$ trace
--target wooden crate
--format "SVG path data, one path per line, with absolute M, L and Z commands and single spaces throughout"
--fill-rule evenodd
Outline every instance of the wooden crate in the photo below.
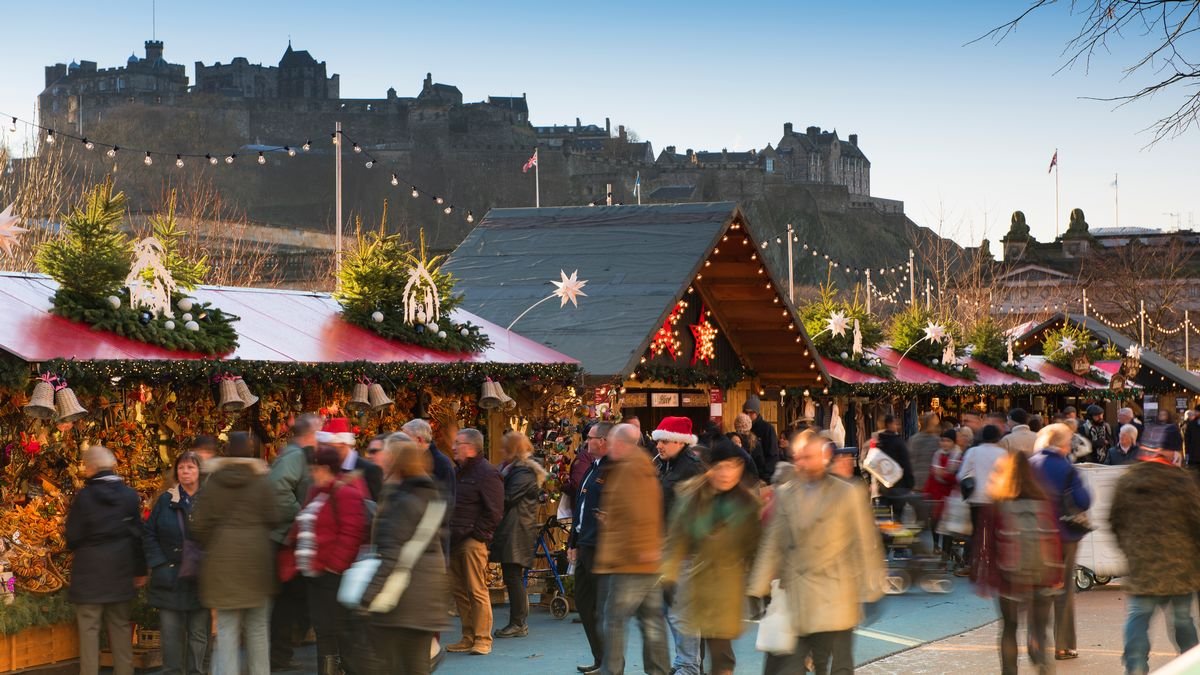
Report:
M 160 668 L 163 662 L 161 649 L 157 648 L 148 648 L 136 646 L 133 649 L 133 665 L 135 670 L 146 670 Z M 111 667 L 114 665 L 112 652 L 104 649 L 100 654 L 100 665 L 103 667 Z
M 0 636 L 0 672 L 9 672 L 37 666 L 47 665 L 78 658 L 79 654 L 78 632 L 75 624 L 59 624 L 52 626 L 27 629 L 16 634 Z

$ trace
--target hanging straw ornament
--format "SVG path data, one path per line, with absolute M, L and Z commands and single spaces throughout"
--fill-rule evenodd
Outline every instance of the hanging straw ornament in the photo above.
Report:
M 52 419 L 57 413 L 54 403 L 56 377 L 48 372 L 39 376 L 29 402 L 22 407 L 28 416 L 38 419 Z
M 237 377 L 235 380 L 235 386 L 239 396 L 245 404 L 245 408 L 249 408 L 259 401 L 259 397 L 253 394 L 242 377 Z
M 488 410 L 500 407 L 503 403 L 498 384 L 487 378 L 482 386 L 481 394 L 478 405 L 481 409 Z
M 394 400 L 387 395 L 382 385 L 378 383 L 371 383 L 368 388 L 368 400 L 371 408 L 376 411 L 381 410 L 393 404 Z
M 62 423 L 74 422 L 86 416 L 89 412 L 81 406 L 75 394 L 69 387 L 65 379 L 59 378 L 55 386 L 55 397 L 56 421 Z
M 354 412 L 359 412 L 371 408 L 371 404 L 369 398 L 369 385 L 365 379 L 361 379 L 353 387 L 351 398 L 346 404 L 347 409 Z
M 246 403 L 239 394 L 237 388 L 233 375 L 225 375 L 220 377 L 219 384 L 219 400 L 218 407 L 225 412 L 237 412 L 242 410 L 246 407 Z

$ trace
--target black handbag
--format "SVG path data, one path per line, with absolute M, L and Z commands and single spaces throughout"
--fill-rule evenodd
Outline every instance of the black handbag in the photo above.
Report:
M 185 520 L 181 509 L 177 513 L 183 537 L 181 559 L 178 578 L 182 580 L 195 579 L 199 577 L 200 569 L 205 553 L 198 543 L 188 538 L 186 533 Z
M 1080 509 L 1074 497 L 1073 479 L 1075 472 L 1073 465 L 1068 472 L 1064 486 L 1060 493 L 1060 514 L 1059 519 L 1068 532 L 1074 534 L 1085 535 L 1095 529 L 1091 524 L 1086 510 Z
M 974 492 L 976 487 L 976 481 L 974 476 L 967 476 L 959 481 L 958 486 L 961 494 L 964 500 L 968 499 Z

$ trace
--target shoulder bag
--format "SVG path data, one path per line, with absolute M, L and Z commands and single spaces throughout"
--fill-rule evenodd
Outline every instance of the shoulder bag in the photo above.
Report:
M 434 500 L 428 504 L 411 538 L 402 546 L 394 568 L 379 592 L 366 610 L 373 613 L 386 613 L 395 608 L 409 583 L 412 569 L 437 533 L 443 520 L 447 505 L 444 500 Z M 343 573 L 338 592 L 338 601 L 344 606 L 351 609 L 360 609 L 367 587 L 375 577 L 381 563 L 381 559 L 373 546 Z
M 1064 485 L 1060 493 L 1060 514 L 1059 519 L 1068 532 L 1074 534 L 1085 535 L 1094 529 L 1086 511 L 1078 507 L 1074 493 L 1073 480 L 1076 473 L 1074 466 L 1069 466 Z

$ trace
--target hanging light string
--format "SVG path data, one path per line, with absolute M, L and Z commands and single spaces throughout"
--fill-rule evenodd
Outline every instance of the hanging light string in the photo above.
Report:
M 822 258 L 830 263 L 835 268 L 842 269 L 845 273 L 857 276 L 865 276 L 868 270 L 873 273 L 877 272 L 881 276 L 887 274 L 898 274 L 907 275 L 909 267 L 909 261 L 888 267 L 874 268 L 859 268 L 839 264 L 835 257 L 821 251 L 807 243 L 802 243 L 802 250 L 814 257 Z M 789 233 L 785 230 L 764 239 L 759 245 L 764 251 L 771 245 L 784 246 Z M 800 235 L 793 230 L 792 237 L 792 243 L 800 243 Z
M 223 153 L 172 152 L 155 149 L 124 146 L 59 131 L 26 119 L 0 112 L 0 119 L 9 119 L 8 131 L 15 134 L 19 122 L 44 134 L 44 142 L 52 145 L 59 142 L 72 141 L 81 143 L 87 151 L 102 150 L 107 157 L 114 160 L 121 156 L 141 156 L 145 166 L 152 166 L 156 160 L 172 161 L 177 168 L 183 169 L 190 160 L 200 159 L 215 167 L 223 163 L 231 166 L 240 158 L 237 152 Z M 414 182 L 404 179 L 396 171 L 390 170 L 390 182 L 393 187 L 403 186 L 415 198 L 426 197 L 435 202 L 445 215 L 450 215 L 458 208 L 441 196 L 418 186 Z M 281 153 L 290 157 L 309 152 L 315 144 L 311 137 L 306 137 L 303 143 L 274 146 L 262 146 L 254 160 L 260 165 L 267 165 L 267 155 Z M 382 162 L 342 130 L 340 142 L 337 131 L 329 134 L 333 145 L 343 144 L 350 145 L 352 153 L 364 155 L 364 166 L 369 169 Z M 467 209 L 466 220 L 469 224 L 474 222 L 473 212 Z M 393 162 L 388 162 L 392 167 L 397 165 Z

